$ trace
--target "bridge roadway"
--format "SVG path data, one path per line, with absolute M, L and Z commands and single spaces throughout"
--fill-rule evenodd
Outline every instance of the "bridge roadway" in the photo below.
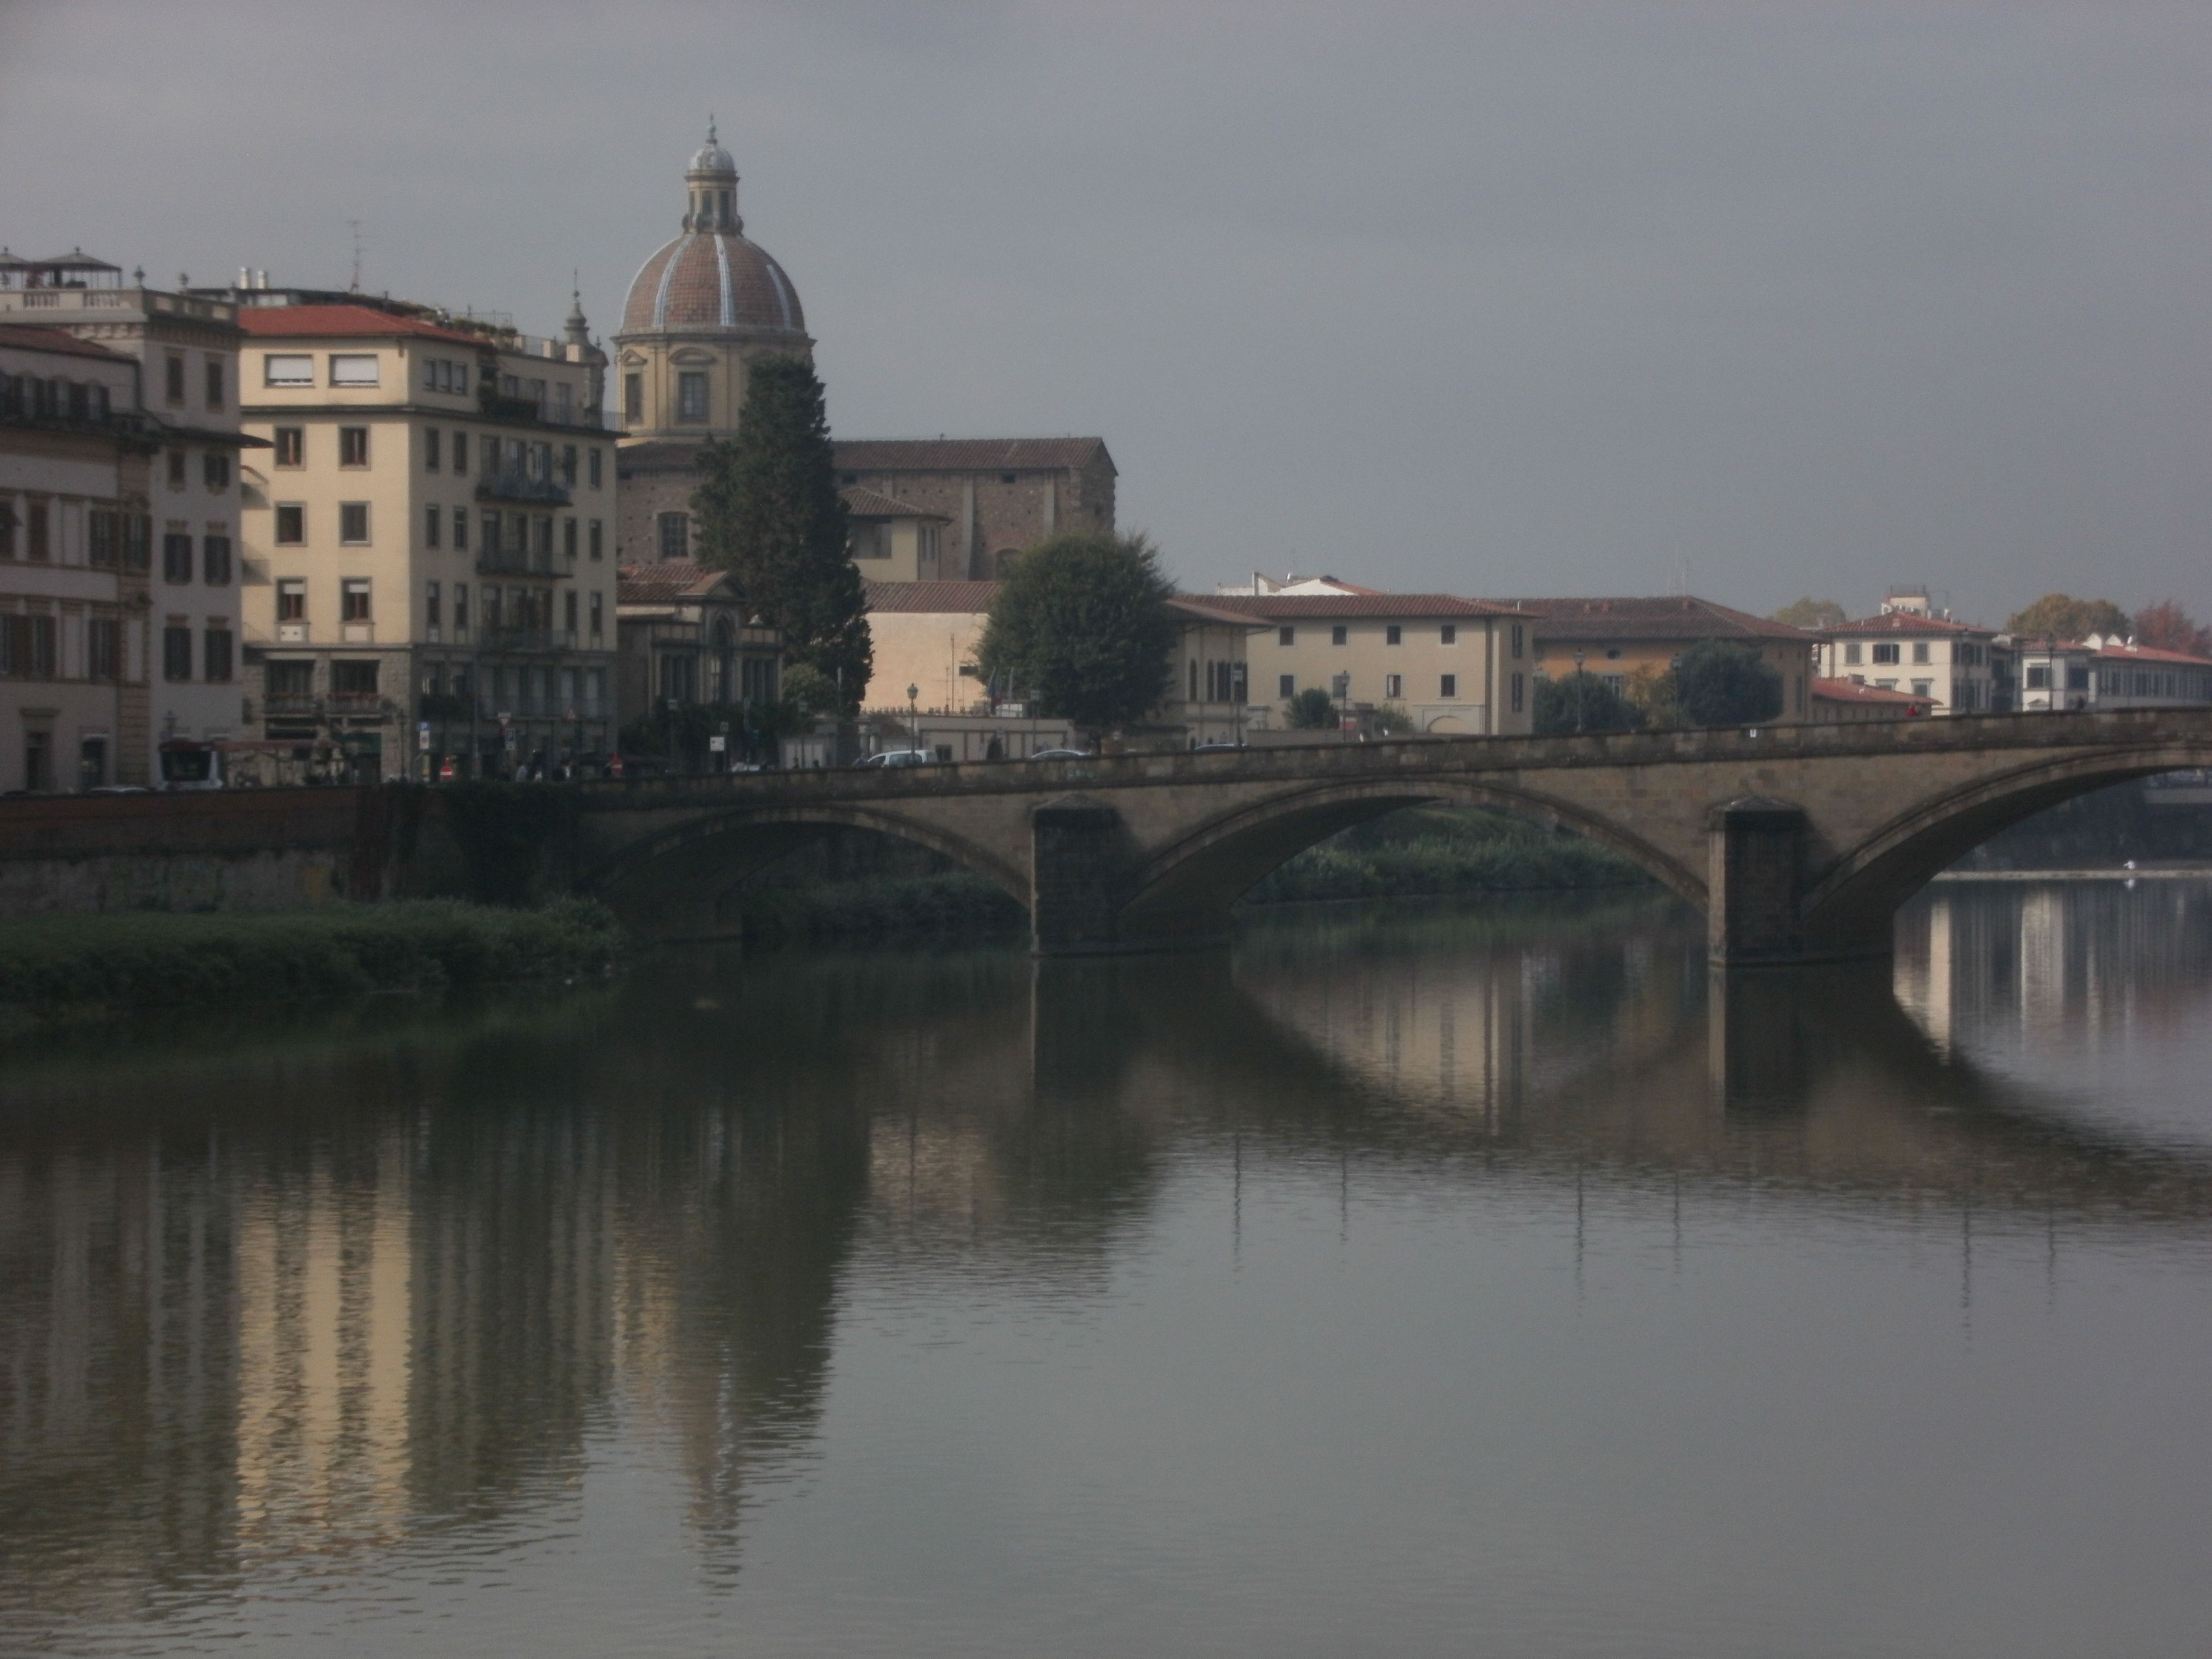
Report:
M 1972 846 L 2019 819 L 2087 790 L 2161 771 L 2212 764 L 2212 710 L 2133 710 L 1577 737 L 1437 738 L 1051 762 L 807 772 L 583 788 L 573 852 L 574 878 L 652 937 L 709 937 L 720 931 L 718 898 L 768 863 L 836 825 L 872 830 L 928 846 L 994 881 L 1030 908 L 1036 950 L 1042 955 L 1108 954 L 1212 944 L 1226 939 L 1234 901 L 1279 862 L 1340 830 L 1406 805 L 1431 803 L 1498 807 L 1578 832 L 1623 854 L 1707 913 L 1712 958 L 1728 963 L 1808 962 L 1887 954 L 1896 908 Z

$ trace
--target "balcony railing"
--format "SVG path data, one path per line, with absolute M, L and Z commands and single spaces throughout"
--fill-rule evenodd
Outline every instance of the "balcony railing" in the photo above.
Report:
M 478 637 L 482 648 L 493 651 L 514 650 L 557 650 L 575 648 L 576 635 L 569 630 L 519 627 L 489 627 L 479 629 Z
M 501 550 L 478 554 L 476 568 L 479 574 L 560 578 L 572 577 L 574 572 L 567 567 L 565 557 L 556 562 L 550 554 L 532 555 Z
M 524 503 L 532 505 L 564 507 L 572 504 L 570 491 L 553 480 L 535 478 L 519 474 L 502 473 L 480 478 L 474 491 L 479 501 Z

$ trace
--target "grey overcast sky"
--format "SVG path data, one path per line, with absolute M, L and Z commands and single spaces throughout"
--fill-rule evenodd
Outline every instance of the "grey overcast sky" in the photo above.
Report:
M 630 275 L 678 228 L 683 164 L 713 111 L 740 167 L 746 232 L 778 256 L 802 294 L 837 432 L 852 436 L 1103 434 L 1121 467 L 1120 522 L 1150 530 L 1192 586 L 1261 567 L 1481 595 L 1690 590 L 1763 612 L 1807 592 L 1869 611 L 1889 581 L 1920 581 L 1983 621 L 2055 587 L 2211 611 L 2212 439 L 2212 6 L 1842 4 L 742 4 L 7 3 L 0 4 L 0 240 L 35 256 L 79 245 L 162 281 L 265 266 L 276 282 L 343 286 L 361 220 L 363 287 L 557 329 L 574 269 L 594 325 L 611 329 Z

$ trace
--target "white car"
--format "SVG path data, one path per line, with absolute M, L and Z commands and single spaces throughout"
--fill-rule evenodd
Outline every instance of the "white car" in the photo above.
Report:
M 932 750 L 924 748 L 881 751 L 865 757 L 855 763 L 857 767 L 883 769 L 913 767 L 936 763 L 936 757 Z

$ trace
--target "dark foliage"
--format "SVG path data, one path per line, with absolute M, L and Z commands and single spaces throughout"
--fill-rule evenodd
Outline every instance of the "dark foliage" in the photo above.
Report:
M 1559 678 L 1540 678 L 1536 681 L 1533 712 L 1534 732 L 1540 735 L 1631 732 L 1642 729 L 1646 720 L 1643 711 L 1598 676 L 1579 670 Z
M 1731 641 L 1702 641 L 1682 655 L 1673 672 L 1674 707 L 1678 723 L 1684 727 L 1709 727 L 1742 725 L 1771 719 L 1782 712 L 1785 696 L 1781 674 L 1753 647 Z
M 1158 705 L 1168 689 L 1177 626 L 1166 605 L 1173 588 L 1159 569 L 1155 550 L 1143 537 L 1089 532 L 1060 536 L 1022 554 L 1000 585 L 978 650 L 979 665 L 993 683 L 1012 686 L 1016 696 L 1036 701 L 1045 714 L 1067 719 L 1091 734 L 1141 720 Z

